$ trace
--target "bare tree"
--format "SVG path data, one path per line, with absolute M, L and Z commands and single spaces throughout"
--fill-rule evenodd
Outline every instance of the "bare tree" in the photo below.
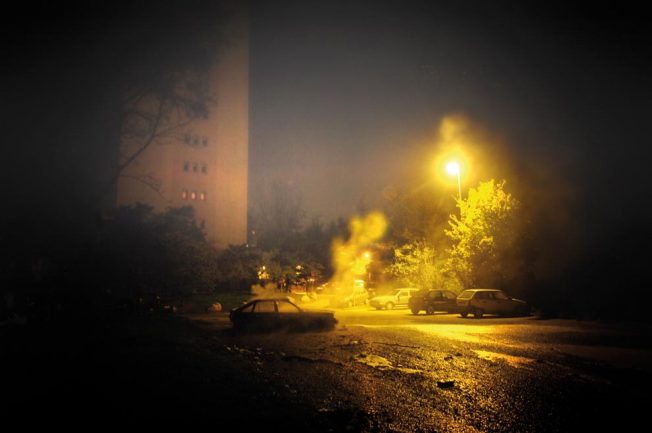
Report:
M 117 161 L 99 192 L 99 201 L 113 190 L 119 178 L 125 176 L 138 180 L 156 191 L 160 191 L 160 182 L 149 175 L 128 174 L 124 171 L 148 149 L 157 144 L 177 142 L 193 145 L 189 140 L 183 140 L 183 130 L 195 120 L 207 116 L 213 100 L 208 88 L 208 73 L 218 57 L 219 48 L 224 41 L 224 23 L 233 18 L 233 14 L 222 7 L 220 3 L 203 0 L 191 0 L 190 4 L 183 3 L 159 4 L 143 0 L 138 2 L 137 13 L 132 13 L 127 21 L 120 23 L 119 34 L 110 35 L 106 52 L 117 50 L 123 54 L 105 60 L 106 64 L 116 65 L 112 78 L 114 84 L 111 88 L 115 95 L 109 95 L 110 109 L 117 112 L 111 127 L 115 130 L 113 146 L 117 149 Z

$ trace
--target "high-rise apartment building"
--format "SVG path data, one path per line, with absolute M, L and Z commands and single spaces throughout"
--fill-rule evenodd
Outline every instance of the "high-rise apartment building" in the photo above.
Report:
M 150 146 L 127 168 L 118 182 L 117 195 L 117 205 L 143 203 L 151 205 L 159 212 L 168 208 L 189 205 L 194 208 L 197 222 L 204 230 L 210 242 L 220 249 L 232 244 L 244 244 L 247 239 L 248 134 L 249 121 L 249 53 L 248 26 L 245 18 L 235 17 L 229 21 L 226 29 L 225 40 L 219 53 L 217 63 L 210 73 L 209 87 L 214 101 L 211 105 L 208 117 L 195 120 L 189 125 L 182 128 L 169 143 L 157 143 Z M 130 143 L 122 142 L 123 150 L 128 150 Z

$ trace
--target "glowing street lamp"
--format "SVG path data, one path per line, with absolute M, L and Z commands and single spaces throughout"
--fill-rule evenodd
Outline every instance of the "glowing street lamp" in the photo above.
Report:
M 363 256 L 365 260 L 365 268 L 367 272 L 367 282 L 368 284 L 371 280 L 371 270 L 369 266 L 371 262 L 371 253 L 368 251 L 363 251 Z
M 451 161 L 446 164 L 446 170 L 448 174 L 452 176 L 457 175 L 458 185 L 458 199 L 462 200 L 461 199 L 461 181 L 460 177 L 461 169 L 459 162 Z

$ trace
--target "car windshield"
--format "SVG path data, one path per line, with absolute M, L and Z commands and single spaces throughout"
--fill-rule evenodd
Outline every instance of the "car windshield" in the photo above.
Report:
M 254 303 L 250 303 L 250 304 L 244 306 L 240 308 L 240 312 L 249 313 L 250 313 L 253 311 Z
M 458 298 L 463 299 L 469 299 L 473 296 L 474 292 L 475 291 L 469 290 L 465 290 L 460 294 Z

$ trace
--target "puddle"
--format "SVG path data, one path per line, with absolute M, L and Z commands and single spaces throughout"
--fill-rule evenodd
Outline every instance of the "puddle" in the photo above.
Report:
M 493 352 L 480 350 L 472 350 L 477 354 L 479 358 L 487 360 L 494 362 L 501 360 L 505 361 L 509 365 L 516 368 L 526 368 L 530 365 L 536 362 L 536 360 L 531 358 L 522 357 Z
M 400 371 L 407 374 L 418 374 L 425 373 L 421 370 L 401 367 L 396 367 L 387 359 L 378 355 L 362 353 L 353 357 L 355 361 L 383 371 L 387 371 L 392 370 Z

